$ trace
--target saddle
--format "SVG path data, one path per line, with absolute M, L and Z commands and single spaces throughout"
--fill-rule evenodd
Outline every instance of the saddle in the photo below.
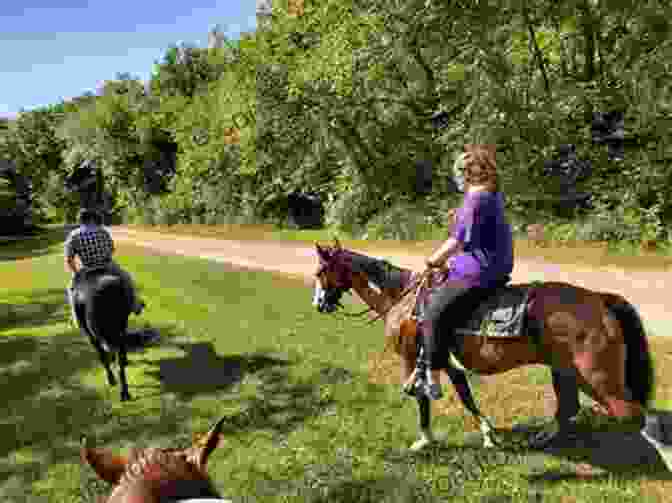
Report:
M 455 335 L 491 337 L 521 337 L 525 331 L 527 318 L 527 313 L 530 302 L 532 288 L 528 286 L 507 285 L 496 288 L 474 311 L 468 321 L 455 328 Z M 423 315 L 421 303 L 417 304 L 415 311 L 420 319 Z
M 121 278 L 113 270 L 109 270 L 107 266 L 95 266 L 97 267 L 83 268 L 75 273 L 73 283 L 73 297 L 76 303 L 80 303 L 83 301 L 81 288 L 82 282 L 103 275 L 110 276 L 116 278 Z

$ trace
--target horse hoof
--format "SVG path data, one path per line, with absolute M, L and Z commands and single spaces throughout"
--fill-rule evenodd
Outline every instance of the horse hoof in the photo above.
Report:
M 540 450 L 552 448 L 560 445 L 576 437 L 576 432 L 570 431 L 557 430 L 555 431 L 543 431 L 533 435 L 529 443 L 531 448 Z
M 413 452 L 418 452 L 424 449 L 434 442 L 433 441 L 429 439 L 425 438 L 420 438 L 411 445 L 410 450 Z
M 533 435 L 529 442 L 529 446 L 533 449 L 542 450 L 548 448 L 557 441 L 558 433 L 556 432 L 545 432 L 543 431 Z
M 485 436 L 483 439 L 483 447 L 487 449 L 490 449 L 496 447 L 496 445 L 492 439 L 491 437 Z
M 645 417 L 645 425 L 641 431 L 645 436 L 654 440 L 661 445 L 665 445 L 667 447 L 672 446 L 672 418 L 662 414 L 647 414 Z
M 121 396 L 121 401 L 123 402 L 130 401 L 131 399 L 131 397 L 129 393 L 122 393 Z

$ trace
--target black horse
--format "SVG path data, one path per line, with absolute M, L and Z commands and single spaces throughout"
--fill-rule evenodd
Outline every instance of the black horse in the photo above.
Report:
M 118 353 L 119 375 L 121 383 L 121 401 L 131 400 L 125 370 L 128 363 L 127 354 L 126 333 L 128 326 L 128 321 L 131 311 L 131 300 L 121 278 L 111 273 L 104 268 L 92 268 L 80 271 L 75 275 L 73 301 L 75 314 L 81 332 L 88 337 L 95 348 L 106 371 L 109 385 L 116 386 L 116 380 L 111 368 L 115 353 Z

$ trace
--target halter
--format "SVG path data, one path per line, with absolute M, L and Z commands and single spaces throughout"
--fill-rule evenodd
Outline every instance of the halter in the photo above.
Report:
M 404 289 L 399 297 L 385 312 L 377 314 L 373 319 L 367 321 L 367 325 L 370 325 L 386 316 L 391 310 L 396 305 L 404 299 L 410 292 L 415 291 L 416 295 L 416 300 L 423 286 L 430 275 L 430 269 L 418 275 L 414 272 L 408 286 Z M 353 271 L 351 266 L 347 273 L 342 269 L 336 270 L 337 282 L 333 289 L 348 293 L 352 287 L 352 281 L 351 276 Z M 330 265 L 345 267 L 345 264 L 341 263 L 334 264 L 331 260 L 337 260 L 336 254 L 348 253 L 354 256 L 353 252 L 349 252 L 341 249 L 331 255 L 329 264 L 325 262 L 321 259 L 322 263 L 315 275 L 318 277 L 325 272 Z M 344 318 L 360 318 L 373 311 L 373 307 L 368 307 L 364 311 L 357 313 L 352 313 L 335 311 L 330 314 L 337 314 Z M 336 305 L 343 307 L 338 301 Z

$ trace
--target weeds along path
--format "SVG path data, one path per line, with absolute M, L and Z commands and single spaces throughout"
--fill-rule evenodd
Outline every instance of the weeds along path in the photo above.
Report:
M 270 241 L 248 241 L 228 240 L 133 230 L 123 227 L 110 227 L 112 235 L 117 243 L 127 243 L 162 252 L 202 258 L 254 269 L 286 273 L 310 282 L 316 267 L 314 248 L 301 243 Z M 672 335 L 672 321 L 668 321 L 672 313 L 672 271 L 630 271 L 614 268 L 592 268 L 577 266 L 560 265 L 526 259 L 517 259 L 512 277 L 514 283 L 528 282 L 537 280 L 566 282 L 592 289 L 621 294 L 638 307 L 650 334 L 654 336 Z M 403 254 L 386 251 L 382 245 L 378 256 L 384 257 L 393 264 L 417 270 L 423 269 L 424 257 L 416 254 Z

